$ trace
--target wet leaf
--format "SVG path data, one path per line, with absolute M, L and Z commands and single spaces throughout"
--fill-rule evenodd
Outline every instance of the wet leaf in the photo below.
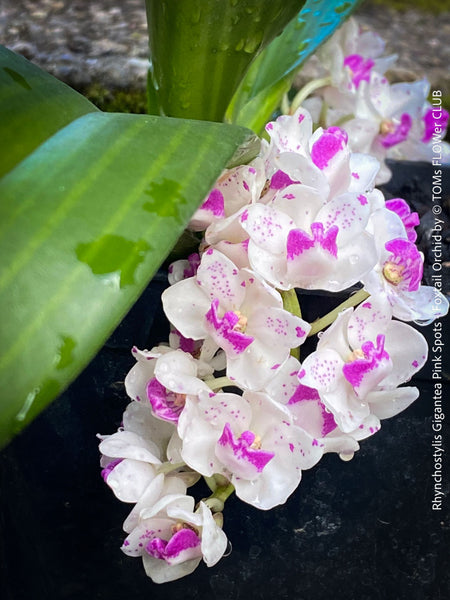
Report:
M 38 414 L 85 366 L 133 304 L 177 240 L 192 214 L 241 143 L 248 143 L 250 132 L 235 126 L 148 116 L 93 112 L 75 120 L 43 143 L 0 181 L 0 253 L 3 259 L 0 274 L 0 308 L 2 316 L 0 370 L 0 446 L 4 444 Z

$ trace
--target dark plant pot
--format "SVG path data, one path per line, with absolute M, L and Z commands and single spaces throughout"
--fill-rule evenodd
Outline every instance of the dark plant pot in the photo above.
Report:
M 210 569 L 202 565 L 190 577 L 158 587 L 145 576 L 140 559 L 127 558 L 119 549 L 124 536 L 120 526 L 131 508 L 116 500 L 100 477 L 97 433 L 111 433 L 119 425 L 127 400 L 123 387 L 124 376 L 134 362 L 130 346 L 149 347 L 166 338 L 167 328 L 158 299 L 167 282 L 159 274 L 92 363 L 67 391 L 1 454 L 0 509 L 1 518 L 0 597 L 6 600 L 85 600 L 98 599 L 113 600 L 142 597 L 177 600 L 213 598 L 219 600 L 245 598 L 291 600 L 357 600 L 446 598 L 450 586 L 448 501 L 444 497 L 441 510 L 433 510 L 435 464 L 432 429 L 435 383 L 430 372 L 419 374 L 415 383 L 421 387 L 421 398 L 404 413 L 385 423 L 378 434 L 364 442 L 352 462 L 344 463 L 335 455 L 326 455 L 318 466 L 304 474 L 302 483 L 285 505 L 263 513 L 231 497 L 225 509 L 225 530 L 232 543 L 232 553 Z M 304 317 L 311 320 L 343 300 L 335 295 L 302 295 Z M 443 426 L 444 446 L 449 447 L 448 427 Z M 443 397 L 448 397 L 449 383 L 445 381 Z M 448 482 L 440 489 L 448 494 Z M 449 322 L 446 318 L 446 341 Z

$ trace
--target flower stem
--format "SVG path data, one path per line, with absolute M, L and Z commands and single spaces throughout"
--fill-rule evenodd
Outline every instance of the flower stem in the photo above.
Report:
M 224 508 L 224 505 L 229 496 L 234 492 L 235 488 L 231 483 L 224 486 L 220 486 L 216 488 L 212 495 L 204 500 L 205 504 L 210 508 L 212 512 L 222 512 Z
M 311 336 L 317 333 L 333 323 L 341 312 L 347 308 L 355 306 L 359 304 L 369 297 L 369 294 L 363 289 L 362 289 L 349 297 L 349 298 L 327 314 L 320 318 L 315 320 L 311 325 L 312 326 L 308 336 Z
M 279 290 L 283 303 L 283 308 L 295 316 L 302 317 L 301 309 L 297 295 L 295 289 L 284 291 L 286 290 Z M 296 347 L 291 349 L 290 354 L 299 361 L 300 358 L 300 347 Z
M 283 96 L 280 108 L 281 108 L 281 110 L 282 114 L 287 115 L 289 114 L 290 108 L 289 100 L 288 95 L 286 92 Z
M 158 473 L 161 473 L 166 474 L 185 466 L 186 466 L 186 462 L 180 462 L 176 463 L 164 462 L 158 469 Z
M 351 114 L 347 114 L 338 119 L 334 125 L 338 127 L 353 119 L 355 115 Z
M 327 76 L 329 77 L 320 78 L 309 82 L 301 88 L 294 98 L 291 104 L 290 111 L 290 115 L 294 114 L 296 110 L 300 107 L 304 100 L 312 93 L 316 90 L 332 83 L 331 77 Z

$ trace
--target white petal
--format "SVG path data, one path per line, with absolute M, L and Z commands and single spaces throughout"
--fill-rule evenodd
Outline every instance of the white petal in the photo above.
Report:
M 118 499 L 124 502 L 131 502 L 136 503 L 140 498 L 148 486 L 155 477 L 157 472 L 155 467 L 147 463 L 135 460 L 125 459 L 115 466 L 107 477 L 106 482 Z
M 390 390 L 382 391 L 376 391 L 369 393 L 366 399 L 369 404 L 372 413 L 381 419 L 391 418 L 404 410 L 418 398 L 419 394 L 419 390 L 414 387 L 403 387 Z
M 162 295 L 162 301 L 165 314 L 169 320 L 184 337 L 196 340 L 203 339 L 206 335 L 203 324 L 204 317 L 210 306 L 210 301 L 207 296 L 196 283 L 195 278 L 189 278 L 167 288 Z
M 99 446 L 100 452 L 108 456 L 115 458 L 128 458 L 153 464 L 160 464 L 161 462 L 158 457 L 159 450 L 153 442 L 148 439 L 144 439 L 132 431 L 119 431 L 103 440 Z
M 208 391 L 208 386 L 197 377 L 197 362 L 191 355 L 180 350 L 177 350 L 166 354 L 158 359 L 155 368 L 155 376 L 162 385 L 175 393 L 197 395 L 201 389 Z
M 428 345 L 426 340 L 422 334 L 412 327 L 400 321 L 392 321 L 386 333 L 385 348 L 391 358 L 394 367 L 390 375 L 381 381 L 379 385 L 380 389 L 391 389 L 410 380 L 413 375 L 422 368 L 426 361 L 428 353 Z
M 350 161 L 351 181 L 348 191 L 351 192 L 365 193 L 372 190 L 375 184 L 375 179 L 380 167 L 379 161 L 374 156 L 354 152 L 350 156 Z M 349 136 L 350 144 L 353 137 Z
M 211 511 L 204 502 L 200 502 L 200 515 L 201 513 L 203 523 L 201 537 L 201 547 L 204 560 L 208 567 L 215 565 L 218 562 L 225 552 L 227 547 L 227 537 L 221 528 L 217 526 L 217 525 L 213 518 Z
M 164 460 L 167 446 L 169 440 L 174 431 L 174 425 L 170 423 L 162 421 L 153 416 L 150 404 L 143 404 L 136 402 L 131 402 L 127 407 L 123 415 L 123 426 L 126 431 L 132 431 L 153 445 L 151 447 L 153 452 L 160 460 Z
M 148 577 L 150 577 L 154 583 L 164 583 L 176 580 L 192 573 L 197 567 L 201 561 L 201 558 L 192 559 L 176 565 L 169 565 L 165 560 L 152 557 L 145 553 L 142 557 L 145 571 Z

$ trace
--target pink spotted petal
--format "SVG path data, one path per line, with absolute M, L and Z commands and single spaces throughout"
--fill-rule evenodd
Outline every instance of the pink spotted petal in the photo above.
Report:
M 270 206 L 259 204 L 255 204 L 249 208 L 248 211 L 241 216 L 241 225 L 247 232 L 252 242 L 261 247 L 265 250 L 275 254 L 279 254 L 283 252 L 285 241 L 289 230 L 294 224 L 291 218 L 287 215 Z
M 336 241 L 338 246 L 342 246 L 350 242 L 366 228 L 370 214 L 370 205 L 366 195 L 354 193 L 346 193 L 334 198 L 323 207 L 316 216 L 317 221 L 322 222 L 326 231 L 333 227 L 338 227 L 338 232 Z
M 362 344 L 368 341 L 375 343 L 378 335 L 386 332 L 391 320 L 392 310 L 388 302 L 380 297 L 375 298 L 371 296 L 356 308 L 349 320 L 348 327 L 348 338 L 350 345 L 353 350 L 361 348 Z
M 202 260 L 197 273 L 197 283 L 203 291 L 209 298 L 210 302 L 217 299 L 224 311 L 234 310 L 240 306 L 245 295 L 245 291 L 241 285 L 242 281 L 242 277 L 239 271 L 233 263 L 225 256 L 216 250 L 210 248 L 202 255 Z

